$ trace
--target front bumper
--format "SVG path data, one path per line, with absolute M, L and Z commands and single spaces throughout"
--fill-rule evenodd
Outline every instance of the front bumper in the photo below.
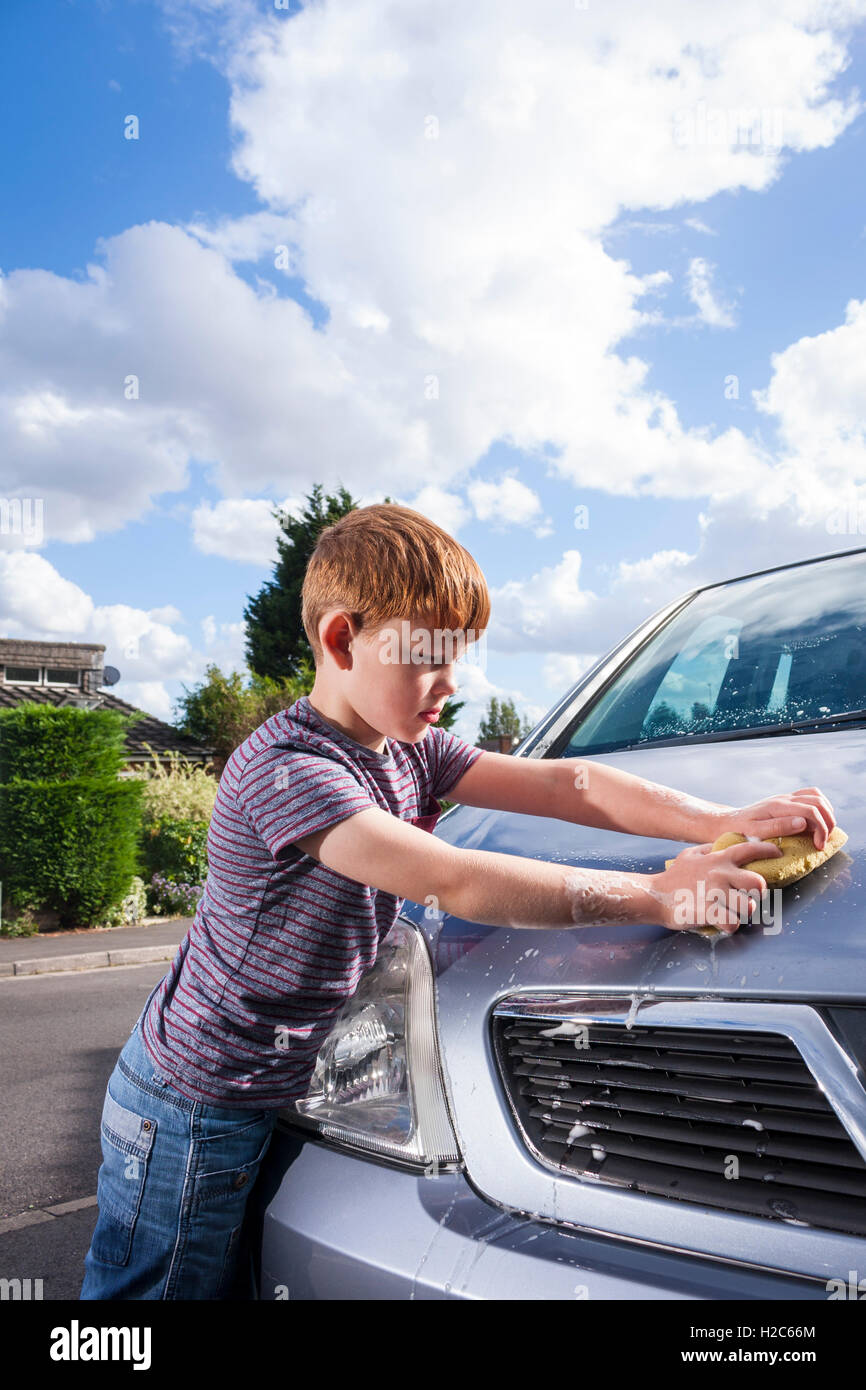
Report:
M 482 1300 L 783 1299 L 827 1301 L 825 1283 L 668 1251 L 661 1248 L 574 1231 L 503 1210 L 478 1195 L 462 1171 L 427 1177 L 351 1154 L 279 1125 L 274 1133 L 265 1171 L 259 1178 L 262 1227 L 260 1290 L 261 1299 L 333 1300 L 471 1299 Z

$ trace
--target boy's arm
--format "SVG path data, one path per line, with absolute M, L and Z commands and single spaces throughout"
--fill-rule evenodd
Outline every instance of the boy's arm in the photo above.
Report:
M 372 807 L 295 842 L 299 848 L 331 869 L 357 881 L 439 911 L 487 925 L 517 927 L 573 926 L 602 921 L 658 921 L 659 902 L 649 890 L 650 876 L 569 869 L 560 865 L 506 854 L 459 849 L 381 809 Z M 579 871 L 581 882 L 570 882 Z
M 754 846 L 744 843 L 704 858 L 708 845 L 679 855 L 674 869 L 655 875 L 575 868 L 503 853 L 459 849 L 379 808 L 369 808 L 293 842 L 305 853 L 350 879 L 463 919 L 494 926 L 540 928 L 638 922 L 677 928 L 696 922 L 695 916 L 674 917 L 674 890 L 685 886 L 696 901 L 695 886 L 699 878 L 734 894 L 719 924 L 739 922 L 736 892 L 762 891 L 766 884 L 760 876 L 741 867 L 741 861 L 754 853 Z M 776 846 L 765 847 L 770 857 L 779 853 Z
M 601 763 L 578 758 L 531 759 L 486 751 L 448 792 L 449 800 L 482 807 L 553 817 L 575 823 L 634 834 L 697 842 L 714 841 L 723 831 L 715 828 L 722 817 L 736 809 L 696 799 Z
M 769 798 L 741 808 L 706 801 L 598 762 L 577 758 L 533 759 L 485 751 L 448 792 L 448 799 L 462 804 L 559 818 L 570 822 L 637 835 L 696 843 L 712 842 L 730 830 L 761 839 L 801 833 L 807 828 L 813 833 L 816 846 L 821 849 L 836 823 L 830 803 L 817 788 L 803 788 L 791 794 Z

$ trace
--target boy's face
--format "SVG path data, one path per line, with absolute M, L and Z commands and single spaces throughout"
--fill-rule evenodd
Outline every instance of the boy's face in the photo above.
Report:
M 332 659 L 332 651 L 325 651 L 328 693 L 347 703 L 352 713 L 362 721 L 365 742 L 377 734 L 406 742 L 420 741 L 434 720 L 425 718 L 424 711 L 439 710 L 458 688 L 457 671 L 460 659 L 478 635 L 462 630 L 436 628 L 418 618 L 394 619 L 375 630 L 358 632 L 349 614 L 343 612 L 332 615 L 329 635 L 336 640 L 341 657 L 345 651 L 351 658 L 351 665 Z M 350 712 L 344 709 L 344 723 Z

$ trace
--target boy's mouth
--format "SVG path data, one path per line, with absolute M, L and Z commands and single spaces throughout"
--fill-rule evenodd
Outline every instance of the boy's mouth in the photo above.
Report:
M 441 707 L 440 707 L 420 712 L 420 717 L 427 719 L 431 724 L 437 721 L 441 712 Z

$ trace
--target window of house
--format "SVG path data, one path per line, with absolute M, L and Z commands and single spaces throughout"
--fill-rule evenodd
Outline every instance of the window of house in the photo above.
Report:
M 41 673 L 40 668 L 19 667 L 6 665 L 5 670 L 5 680 L 8 683 L 27 684 L 39 684 Z
M 81 673 L 78 669 L 46 668 L 46 684 L 51 685 L 76 686 L 80 686 L 80 679 Z

